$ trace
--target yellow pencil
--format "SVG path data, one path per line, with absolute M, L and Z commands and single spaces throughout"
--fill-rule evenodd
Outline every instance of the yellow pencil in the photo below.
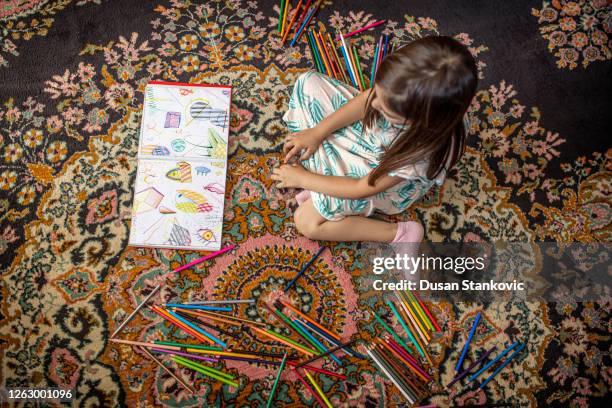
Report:
M 428 343 L 430 338 L 427 332 L 424 328 L 420 323 L 412 311 L 409 305 L 403 297 L 401 292 L 399 292 L 399 296 L 401 300 L 401 305 L 403 309 L 409 317 L 409 319 L 418 330 L 421 335 L 425 337 L 425 342 Z
M 290 7 L 290 0 L 287 0 L 285 5 L 283 15 L 281 29 L 281 35 L 283 35 L 285 31 L 286 27 L 286 22 L 287 12 Z
M 410 292 L 408 292 L 408 296 L 411 300 L 411 304 L 413 305 L 414 310 L 418 313 L 420 317 L 422 322 L 428 327 L 430 331 L 434 332 L 435 330 L 434 326 L 432 324 L 429 319 L 425 314 L 420 305 L 417 301 L 413 294 Z
M 306 376 L 325 403 L 326 404 L 328 408 L 333 408 L 330 402 L 325 395 L 320 387 L 315 381 L 313 377 L 306 371 L 304 371 L 304 372 Z

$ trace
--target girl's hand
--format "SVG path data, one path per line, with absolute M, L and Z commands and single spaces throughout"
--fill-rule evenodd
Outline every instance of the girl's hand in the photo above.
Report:
M 304 174 L 309 172 L 300 165 L 291 165 L 285 164 L 274 169 L 272 174 L 271 179 L 278 182 L 277 187 L 280 188 L 301 188 L 300 180 L 306 175 Z
M 300 161 L 308 159 L 318 148 L 327 135 L 321 131 L 319 127 L 314 127 L 295 133 L 290 134 L 285 138 L 283 150 L 286 156 L 285 157 L 284 163 L 288 163 L 291 158 L 298 155 Z

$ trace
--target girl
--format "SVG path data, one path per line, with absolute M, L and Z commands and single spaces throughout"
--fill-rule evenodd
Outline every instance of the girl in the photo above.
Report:
M 379 67 L 373 87 L 361 93 L 355 89 L 328 77 L 312 72 L 305 73 L 298 78 L 284 119 L 293 134 L 286 137 L 284 146 L 285 164 L 274 170 L 272 177 L 280 188 L 303 188 L 296 198 L 300 205 L 293 217 L 300 233 L 312 239 L 338 241 L 421 242 L 424 228 L 416 221 L 393 223 L 367 218 L 377 211 L 387 214 L 401 213 L 419 199 L 435 184 L 442 184 L 445 174 L 457 161 L 463 150 L 466 134 L 463 119 L 477 88 L 477 72 L 474 58 L 464 46 L 450 37 L 426 37 L 410 43 L 387 56 Z M 288 164 L 292 158 L 299 158 L 302 164 Z

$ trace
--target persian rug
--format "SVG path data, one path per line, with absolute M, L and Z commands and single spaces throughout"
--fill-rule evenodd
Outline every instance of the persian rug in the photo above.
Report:
M 281 45 L 277 31 L 278 2 L 259 0 L 164 1 L 110 0 L 0 0 L 0 374 L 4 387 L 61 387 L 75 390 L 77 406 L 254 406 L 266 403 L 276 371 L 264 366 L 229 363 L 225 367 L 239 378 L 239 388 L 224 387 L 188 370 L 171 367 L 197 389 L 197 395 L 191 395 L 138 350 L 108 342 L 110 334 L 152 288 L 165 281 L 160 296 L 166 301 L 199 297 L 274 299 L 319 244 L 299 235 L 292 220 L 294 202 L 291 192 L 277 190 L 269 176 L 279 161 L 285 128 L 281 120 L 296 77 L 313 66 L 306 44 Z M 425 225 L 427 241 L 503 241 L 610 242 L 611 234 L 610 72 L 612 20 L 610 3 L 604 0 L 483 2 L 424 1 L 390 2 L 325 0 L 316 20 L 322 30 L 347 32 L 380 19 L 387 19 L 385 26 L 353 38 L 368 73 L 376 40 L 383 30 L 401 44 L 426 35 L 452 35 L 467 45 L 479 63 L 480 89 L 469 110 L 470 131 L 467 152 L 442 187 L 431 192 L 402 217 L 418 219 Z M 201 255 L 193 252 L 131 248 L 127 246 L 136 162 L 135 158 L 145 83 L 154 79 L 199 83 L 233 84 L 230 147 L 223 242 L 238 244 L 236 252 L 204 263 L 186 272 L 166 277 L 166 272 Z M 431 307 L 444 329 L 429 347 L 435 366 L 430 398 L 423 402 L 441 406 L 490 405 L 501 401 L 514 406 L 604 406 L 612 379 L 610 355 L 610 303 L 504 303 L 486 308 L 472 345 L 480 349 L 493 342 L 508 344 L 514 338 L 527 339 L 527 350 L 483 390 L 458 387 L 445 389 L 479 305 L 438 303 Z M 367 341 L 380 335 L 369 311 L 377 306 L 368 289 L 357 244 L 333 244 L 289 296 L 304 311 L 347 339 L 358 334 Z M 319 375 L 317 379 L 334 406 L 394 407 L 405 404 L 401 394 L 366 360 L 351 359 L 345 366 L 346 382 Z M 187 339 L 145 309 L 119 335 L 131 340 Z M 288 370 L 278 387 L 275 406 L 310 406 L 317 403 Z M 239 312 L 253 319 L 267 319 L 266 311 L 245 304 Z M 255 339 L 241 334 L 240 348 L 252 347 Z

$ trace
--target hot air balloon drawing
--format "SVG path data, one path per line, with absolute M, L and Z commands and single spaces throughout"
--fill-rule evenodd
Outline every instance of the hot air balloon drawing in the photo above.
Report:
M 193 191 L 181 189 L 177 191 L 175 200 L 176 202 L 176 209 L 186 213 L 190 213 L 209 212 L 213 210 L 213 206 L 209 203 L 203 195 Z

